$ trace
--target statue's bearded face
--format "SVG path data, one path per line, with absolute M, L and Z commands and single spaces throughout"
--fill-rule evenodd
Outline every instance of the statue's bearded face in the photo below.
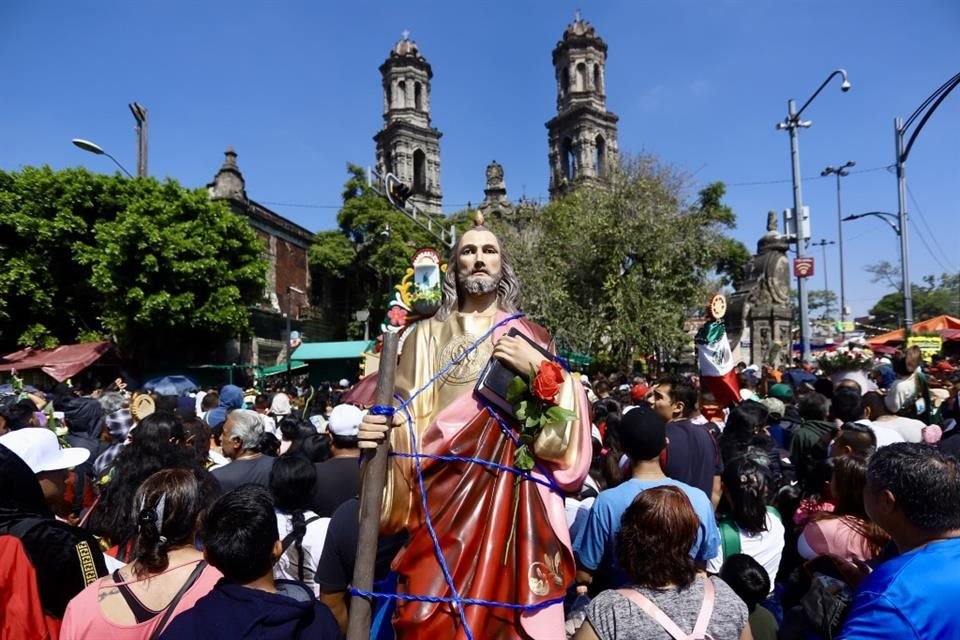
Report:
M 457 270 L 458 280 L 464 292 L 468 295 L 485 295 L 496 291 L 502 277 L 501 262 L 501 250 L 497 237 L 491 232 L 485 229 L 473 229 L 468 231 L 462 236 L 457 257 Z

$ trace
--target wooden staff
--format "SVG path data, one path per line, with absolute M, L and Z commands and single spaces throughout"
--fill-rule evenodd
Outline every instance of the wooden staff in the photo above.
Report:
M 385 485 L 389 450 L 389 433 L 375 449 L 364 449 L 362 455 L 362 479 L 358 543 L 352 583 L 354 589 L 369 592 L 373 590 L 375 563 L 377 554 L 380 518 Z M 392 406 L 399 340 L 399 334 L 387 332 L 383 337 L 375 400 L 377 406 Z M 347 640 L 369 640 L 373 604 L 370 598 L 353 596 L 350 603 Z M 391 417 L 387 415 L 388 425 L 391 424 Z

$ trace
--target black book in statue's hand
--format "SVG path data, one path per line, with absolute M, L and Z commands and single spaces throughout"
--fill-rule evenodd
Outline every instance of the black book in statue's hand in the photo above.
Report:
M 520 373 L 494 357 L 491 358 L 479 376 L 475 389 L 476 393 L 491 403 L 506 415 L 514 417 L 514 411 L 511 404 L 507 399 L 507 391 L 512 381 Z M 516 328 L 511 328 L 506 335 L 519 337 L 525 340 L 550 361 L 555 359 L 550 353 Z

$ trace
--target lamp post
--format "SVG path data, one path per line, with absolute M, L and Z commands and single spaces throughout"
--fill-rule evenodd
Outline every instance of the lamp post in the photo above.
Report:
M 71 140 L 74 145 L 83 150 L 98 155 L 104 155 L 114 162 L 128 178 L 133 178 L 132 174 L 110 154 L 93 142 L 79 138 L 75 138 Z
M 797 248 L 797 258 L 803 257 L 805 252 L 806 230 L 801 218 L 802 214 L 802 198 L 798 140 L 798 128 L 809 128 L 812 123 L 808 121 L 801 121 L 800 117 L 805 110 L 835 76 L 842 76 L 841 90 L 846 93 L 851 87 L 846 71 L 842 69 L 836 69 L 826 79 L 797 111 L 794 99 L 788 100 L 788 113 L 783 122 L 777 123 L 776 129 L 789 131 L 792 166 L 792 175 L 794 210 L 794 219 L 798 221 Z M 808 296 L 805 278 L 798 276 L 799 302 L 802 358 L 807 361 L 810 356 L 810 329 L 808 321 Z
M 868 217 L 875 217 L 883 221 L 890 227 L 900 240 L 900 265 L 901 275 L 904 271 L 909 257 L 905 255 L 906 245 L 903 241 L 903 228 L 900 226 L 901 220 L 898 216 L 889 212 L 873 211 L 850 215 L 842 218 L 842 222 L 846 222 Z M 907 282 L 905 279 L 901 282 Z
M 354 316 L 357 321 L 364 323 L 364 340 L 369 341 L 369 322 L 370 313 L 369 309 L 363 309 L 355 312 Z
M 292 285 L 288 285 L 286 289 L 287 304 L 286 323 L 286 337 L 287 345 L 286 372 L 288 385 L 290 381 L 292 366 L 291 336 L 292 334 L 291 318 L 292 312 L 292 293 L 304 295 L 304 291 Z
M 845 325 L 847 313 L 845 290 L 844 251 L 842 216 L 841 178 L 849 175 L 848 169 L 856 165 L 855 161 L 849 161 L 838 167 L 827 166 L 821 173 L 821 176 L 836 175 L 837 204 L 839 256 L 840 277 L 840 308 L 841 338 L 845 340 Z
M 138 103 L 134 102 L 127 104 L 137 124 L 137 138 L 138 142 L 137 153 L 137 177 L 147 177 L 147 109 Z M 73 138 L 72 143 L 79 148 L 97 155 L 104 155 L 111 159 L 130 179 L 134 176 L 112 156 L 98 145 L 90 141 L 79 138 Z
M 903 284 L 905 333 L 908 335 L 912 329 L 913 321 L 912 289 L 909 277 L 908 242 L 908 216 L 906 202 L 906 187 L 905 164 L 916 138 L 931 116 L 945 99 L 960 83 L 960 72 L 936 89 L 904 122 L 901 118 L 895 118 L 895 135 L 896 171 L 898 187 L 898 222 L 901 250 L 901 267 Z M 918 118 L 920 118 L 908 141 L 904 142 L 905 137 Z

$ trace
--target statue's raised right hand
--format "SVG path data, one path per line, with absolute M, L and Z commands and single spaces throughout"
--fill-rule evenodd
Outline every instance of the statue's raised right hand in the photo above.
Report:
M 403 425 L 403 417 L 399 414 L 394 414 L 391 421 L 389 416 L 379 415 L 375 415 L 368 413 L 363 416 L 359 426 L 358 439 L 358 445 L 361 449 L 368 448 L 375 448 L 383 441 L 390 428 Z

